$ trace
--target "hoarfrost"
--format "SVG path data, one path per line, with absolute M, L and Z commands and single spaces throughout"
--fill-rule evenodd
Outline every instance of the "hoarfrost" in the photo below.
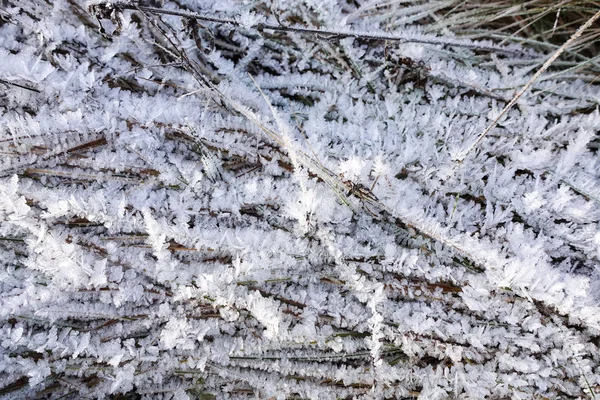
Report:
M 0 393 L 16 398 L 138 395 L 150 398 L 338 398 L 584 398 L 600 387 L 598 337 L 600 330 L 600 186 L 598 84 L 584 75 L 543 76 L 475 147 L 471 146 L 547 55 L 522 47 L 434 33 L 435 27 L 415 24 L 440 1 L 380 8 L 376 3 L 301 0 L 240 2 L 87 1 L 86 6 L 67 0 L 46 2 L 4 0 L 0 20 L 0 83 L 5 91 L 0 98 L 0 355 Z M 468 155 L 460 164 L 455 156 Z

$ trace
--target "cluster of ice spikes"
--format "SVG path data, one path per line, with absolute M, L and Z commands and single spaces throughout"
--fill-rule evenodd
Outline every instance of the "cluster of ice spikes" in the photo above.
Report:
M 131 398 L 425 399 L 584 398 L 600 392 L 600 279 L 600 161 L 598 145 L 600 91 L 598 83 L 550 69 L 475 147 L 471 145 L 548 56 L 516 45 L 472 41 L 429 29 L 424 15 L 434 15 L 437 3 L 327 0 L 252 1 L 212 0 L 143 1 L 3 0 L 0 13 L 0 398 L 100 398 L 125 394 Z

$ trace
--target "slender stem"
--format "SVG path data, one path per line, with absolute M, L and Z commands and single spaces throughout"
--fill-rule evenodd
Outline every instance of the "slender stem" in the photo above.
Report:
M 454 39 L 441 39 L 436 37 L 423 35 L 414 36 L 394 35 L 388 34 L 384 32 L 363 32 L 344 30 L 329 30 L 278 25 L 258 23 L 249 27 L 259 31 L 268 30 L 283 32 L 290 32 L 302 34 L 310 34 L 326 40 L 335 39 L 351 38 L 367 40 L 379 40 L 394 41 L 404 43 L 416 43 L 436 45 L 443 45 L 483 50 L 507 53 L 521 53 L 516 50 L 510 50 L 503 46 L 495 46 Z M 213 17 L 197 13 L 152 7 L 132 5 L 124 5 L 120 8 L 141 11 L 157 14 L 172 15 L 192 19 L 210 22 L 214 22 L 238 26 L 242 26 L 239 22 L 233 19 Z
M 8 85 L 10 85 L 24 89 L 39 93 L 41 92 L 40 90 L 35 88 L 23 85 L 13 82 L 2 79 L 0 79 L 0 83 Z

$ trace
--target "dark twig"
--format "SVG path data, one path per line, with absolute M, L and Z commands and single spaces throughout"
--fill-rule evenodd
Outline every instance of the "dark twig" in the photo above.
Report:
M 3 79 L 0 79 L 0 83 L 4 84 L 9 85 L 15 86 L 20 88 L 38 93 L 42 92 L 38 89 L 30 87 L 13 82 L 8 81 Z
M 503 46 L 496 46 L 485 44 L 480 44 L 469 41 L 465 41 L 454 39 L 446 39 L 444 40 L 434 37 L 422 35 L 394 35 L 381 32 L 370 33 L 364 32 L 344 30 L 328 30 L 258 23 L 249 27 L 261 31 L 266 30 L 315 35 L 320 38 L 328 40 L 335 39 L 352 38 L 366 40 L 378 40 L 393 41 L 403 43 L 417 43 L 435 45 L 443 45 L 498 52 L 505 53 L 521 53 L 520 51 L 509 49 Z M 231 25 L 236 26 L 243 26 L 239 22 L 233 19 L 213 17 L 191 12 L 171 10 L 161 8 L 136 5 L 129 5 L 125 4 L 118 7 L 125 9 L 143 11 L 151 13 L 177 16 L 185 18 Z

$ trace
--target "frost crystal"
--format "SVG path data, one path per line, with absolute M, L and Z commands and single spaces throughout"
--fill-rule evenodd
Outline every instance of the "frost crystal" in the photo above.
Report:
M 600 392 L 600 230 L 599 81 L 574 67 L 572 53 L 543 75 L 479 142 L 475 141 L 548 55 L 520 46 L 453 36 L 443 27 L 448 1 L 387 2 L 320 0 L 252 1 L 3 1 L 0 10 L 0 150 L 0 395 L 9 398 L 83 398 L 128 397 L 177 399 L 302 398 L 426 399 L 587 398 Z M 598 73 L 597 64 L 590 60 L 580 65 Z M 424 27 L 432 15 L 440 20 Z

